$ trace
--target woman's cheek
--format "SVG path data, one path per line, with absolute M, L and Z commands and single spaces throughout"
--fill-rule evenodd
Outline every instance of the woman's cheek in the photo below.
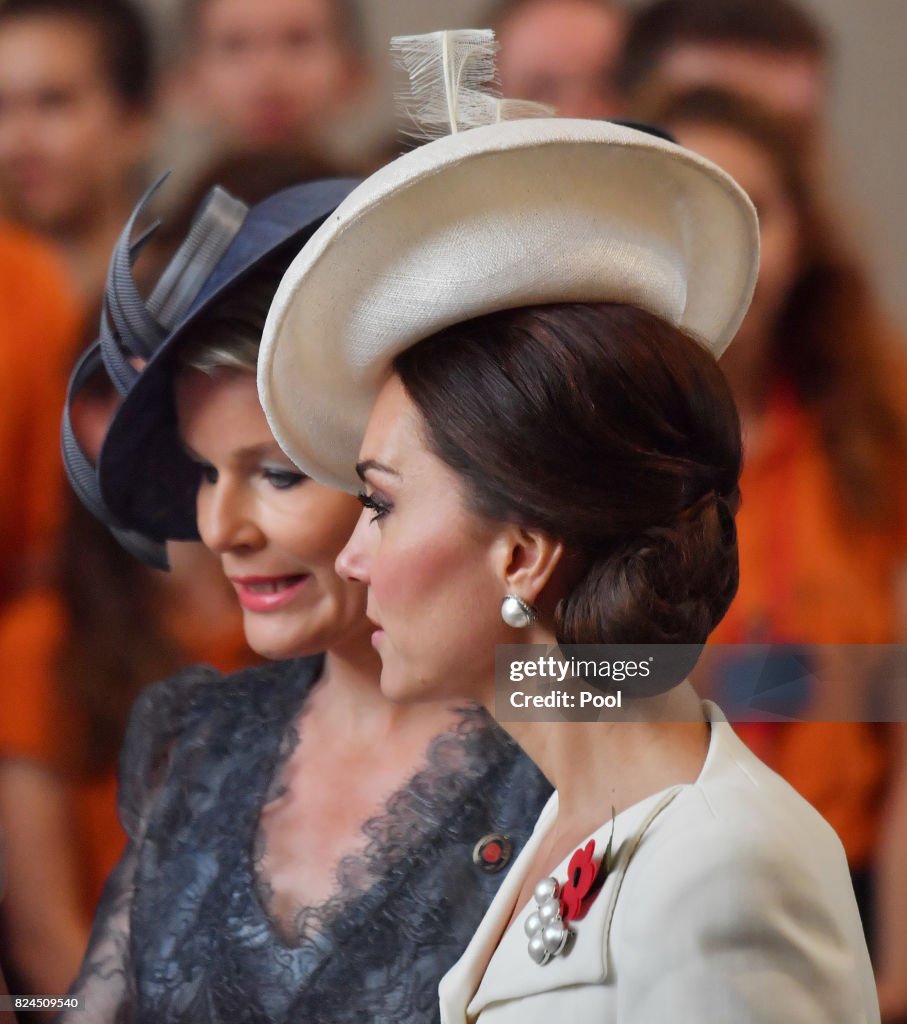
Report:
M 430 575 L 425 571 L 428 559 L 418 557 L 418 550 L 408 545 L 402 548 L 395 545 L 393 536 L 382 536 L 374 552 L 371 574 L 371 586 L 374 598 L 382 614 L 398 610 L 405 613 L 418 605 L 420 594 L 425 597 L 424 591 Z

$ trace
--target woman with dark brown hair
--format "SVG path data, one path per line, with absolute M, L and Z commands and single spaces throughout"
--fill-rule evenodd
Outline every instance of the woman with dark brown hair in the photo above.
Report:
M 258 387 L 275 434 L 293 460 L 316 478 L 360 489 L 365 510 L 337 564 L 347 578 L 367 583 L 383 692 L 399 701 L 467 697 L 503 711 L 495 680 L 497 645 L 524 644 L 525 669 L 569 661 L 570 644 L 591 645 L 606 663 L 613 644 L 702 644 L 723 615 L 737 587 L 736 511 L 742 442 L 733 397 L 716 362 L 749 306 L 759 258 L 753 209 L 740 188 L 713 164 L 660 138 L 621 126 L 577 120 L 501 120 L 502 103 L 494 101 L 487 125 L 453 133 L 401 158 L 354 190 L 297 256 L 277 292 L 262 342 Z M 602 683 L 614 711 L 581 718 L 582 681 L 561 686 L 559 711 L 529 719 L 502 715 L 508 730 L 557 789 L 462 958 L 440 985 L 444 1024 L 704 1021 L 829 1023 L 879 1020 L 873 981 L 843 852 L 831 829 L 793 790 L 745 748 L 715 704 L 701 702 L 684 676 L 668 673 L 643 685 Z M 450 111 L 480 108 L 479 98 L 457 94 Z M 446 67 L 458 36 L 441 34 Z
M 907 559 L 907 425 L 903 405 L 905 359 L 871 289 L 865 270 L 848 250 L 815 182 L 809 152 L 794 127 L 749 102 L 712 89 L 655 98 L 642 112 L 665 124 L 684 144 L 719 163 L 746 188 L 759 209 L 762 241 L 761 271 L 753 302 L 733 345 L 721 362 L 743 417 L 746 458 L 741 483 L 743 502 L 738 518 L 741 588 L 713 639 L 725 643 L 887 644 L 903 641 L 904 609 L 902 576 Z M 743 734 L 757 752 L 821 811 L 844 842 L 877 971 L 884 1019 L 898 1020 L 907 1014 L 907 870 L 907 726 L 881 725 L 824 713 L 815 694 L 802 693 L 801 704 L 783 710 L 808 722 L 744 726 Z M 869 680 L 863 665 L 836 666 L 850 700 L 862 700 Z M 747 668 L 743 654 L 725 663 L 711 683 L 717 700 Z

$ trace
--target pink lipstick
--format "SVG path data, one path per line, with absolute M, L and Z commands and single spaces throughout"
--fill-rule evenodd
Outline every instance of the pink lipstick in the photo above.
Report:
M 310 577 L 306 575 L 277 576 L 262 576 L 231 577 L 231 581 L 237 592 L 241 606 L 246 610 L 257 613 L 266 613 L 280 610 L 293 601 Z

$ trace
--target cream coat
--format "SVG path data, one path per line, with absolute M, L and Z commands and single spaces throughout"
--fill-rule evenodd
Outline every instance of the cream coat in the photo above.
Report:
M 876 1024 L 880 1018 L 872 973 L 842 846 L 830 827 L 795 791 L 747 750 L 715 705 L 706 704 L 712 732 L 706 761 L 697 782 L 663 791 L 622 812 L 615 820 L 612 869 L 584 919 L 570 926 L 576 933 L 566 953 L 539 967 L 529 957 L 523 923 L 535 905 L 523 909 L 511 929 L 504 931 L 536 849 L 557 815 L 557 795 L 553 796 L 463 956 L 442 981 L 440 991 L 442 1024 L 593 1024 Z M 610 819 L 594 834 L 597 852 L 603 852 L 613 831 Z M 554 875 L 566 880 L 566 859 Z

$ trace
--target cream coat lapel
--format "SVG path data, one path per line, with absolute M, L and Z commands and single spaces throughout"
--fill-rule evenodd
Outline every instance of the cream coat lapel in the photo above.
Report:
M 618 815 L 613 822 L 612 868 L 600 892 L 596 895 L 584 919 L 569 926 L 575 934 L 566 952 L 540 967 L 530 959 L 524 924 L 535 905 L 527 905 L 501 939 L 534 853 L 556 817 L 556 797 L 549 801 L 528 845 L 518 859 L 461 960 L 442 981 L 440 989 L 442 1024 L 466 1024 L 489 1005 L 572 985 L 602 983 L 608 975 L 607 938 L 614 909 L 626 869 L 646 829 L 683 788 L 678 786 L 651 796 Z M 597 856 L 603 854 L 612 835 L 612 821 L 607 822 L 589 838 L 595 838 Z M 554 875 L 560 879 L 566 878 L 569 856 L 560 864 Z

